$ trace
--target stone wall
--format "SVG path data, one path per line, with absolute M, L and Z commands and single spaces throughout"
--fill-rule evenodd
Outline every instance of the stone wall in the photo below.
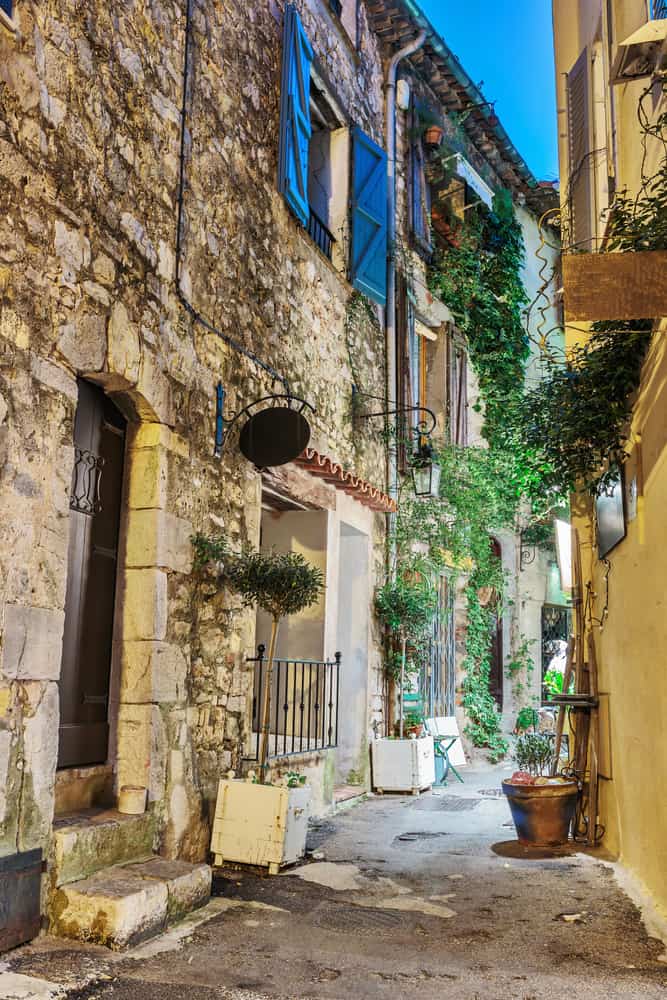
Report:
M 350 412 L 351 381 L 378 395 L 383 395 L 383 334 L 373 317 L 350 319 L 351 289 L 290 215 L 276 187 L 283 4 L 193 3 L 183 190 L 182 292 L 193 308 L 185 308 L 175 285 L 185 7 L 170 0 L 94 3 L 17 0 L 15 34 L 0 27 L 0 507 L 0 606 L 2 641 L 0 688 L 0 776 L 8 776 L 0 802 L 0 852 L 46 844 L 51 826 L 58 731 L 58 691 L 68 546 L 68 500 L 73 460 L 72 438 L 78 376 L 103 386 L 130 421 L 112 683 L 113 753 L 119 782 L 147 784 L 152 807 L 163 820 L 163 851 L 195 859 L 206 854 L 210 802 L 219 772 L 238 765 L 253 677 L 243 663 L 253 646 L 253 615 L 234 613 L 227 597 L 210 599 L 191 573 L 190 534 L 222 527 L 234 542 L 258 541 L 260 478 L 231 442 L 221 462 L 214 459 L 215 385 L 224 382 L 230 413 L 281 386 L 192 315 L 193 309 L 275 367 L 316 410 L 313 427 L 315 446 L 379 486 L 384 486 L 384 451 L 371 429 L 353 433 Z M 382 142 L 382 65 L 361 4 L 359 53 L 322 1 L 302 0 L 298 6 L 321 68 L 347 117 Z M 382 542 L 383 518 L 375 515 L 377 542 Z

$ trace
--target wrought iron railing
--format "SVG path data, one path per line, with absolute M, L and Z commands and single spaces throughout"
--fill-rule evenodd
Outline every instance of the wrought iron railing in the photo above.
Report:
M 310 236 L 324 255 L 330 260 L 332 255 L 332 246 L 335 241 L 335 238 L 311 207 L 308 226 L 308 232 Z
M 652 4 L 651 15 L 653 19 L 663 19 L 667 18 L 667 0 L 653 0 Z
M 282 659 L 274 660 L 270 696 L 269 757 L 273 758 L 332 748 L 338 744 L 339 688 L 341 654 L 337 652 L 333 661 L 292 660 Z M 250 759 L 259 760 L 262 723 L 261 718 L 262 704 L 267 672 L 266 647 L 260 643 L 256 658 L 249 658 L 247 662 L 254 664 L 254 682 L 252 724 L 252 749 Z

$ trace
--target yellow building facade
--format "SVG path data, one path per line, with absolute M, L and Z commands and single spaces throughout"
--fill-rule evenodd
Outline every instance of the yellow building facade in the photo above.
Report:
M 652 899 L 658 919 L 667 916 L 667 741 L 664 734 L 667 711 L 667 527 L 665 517 L 667 502 L 667 351 L 665 320 L 649 312 L 654 331 L 633 410 L 623 477 L 622 538 L 603 556 L 593 506 L 588 499 L 573 502 L 573 526 L 578 529 L 583 571 L 582 599 L 588 603 L 588 628 L 593 634 L 599 668 L 600 710 L 600 792 L 598 821 L 604 828 L 603 846 L 620 859 L 635 883 L 635 891 Z M 641 190 L 646 178 L 654 176 L 666 151 L 657 126 L 667 107 L 659 44 L 641 42 L 643 37 L 665 38 L 667 8 L 659 2 L 627 0 L 554 0 L 553 9 L 559 126 L 559 149 L 564 251 L 603 252 L 614 193 L 626 190 L 634 198 Z M 568 278 L 565 272 L 566 344 L 571 347 L 586 336 L 587 322 L 574 322 L 568 311 Z M 637 318 L 646 318 L 639 295 Z

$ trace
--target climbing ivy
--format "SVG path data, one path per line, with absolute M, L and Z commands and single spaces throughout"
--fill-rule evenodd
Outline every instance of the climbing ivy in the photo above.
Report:
M 505 423 L 508 404 L 514 408 L 522 392 L 525 365 L 530 347 L 523 321 L 523 310 L 528 301 L 521 275 L 525 257 L 525 250 L 520 226 L 516 219 L 509 192 L 503 191 L 494 197 L 492 211 L 481 205 L 466 224 L 460 224 L 453 242 L 436 253 L 429 275 L 429 287 L 451 310 L 461 331 L 466 335 L 470 354 L 484 402 L 484 434 L 489 444 L 506 443 L 500 432 Z

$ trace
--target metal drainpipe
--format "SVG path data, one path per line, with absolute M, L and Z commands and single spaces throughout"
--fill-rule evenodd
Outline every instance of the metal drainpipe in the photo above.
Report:
M 387 71 L 386 86 L 386 113 L 388 176 L 388 201 L 387 205 L 388 225 L 388 244 L 389 248 L 387 282 L 387 299 L 385 316 L 386 336 L 387 379 L 386 385 L 388 409 L 395 403 L 397 395 L 396 334 L 396 269 L 395 264 L 396 210 L 396 87 L 398 66 L 401 61 L 421 48 L 427 36 L 426 30 L 422 30 L 415 39 L 393 55 Z M 396 451 L 395 447 L 390 446 L 388 450 L 388 485 L 389 495 L 395 499 L 398 493 Z M 394 553 L 389 551 L 389 571 L 393 569 Z

